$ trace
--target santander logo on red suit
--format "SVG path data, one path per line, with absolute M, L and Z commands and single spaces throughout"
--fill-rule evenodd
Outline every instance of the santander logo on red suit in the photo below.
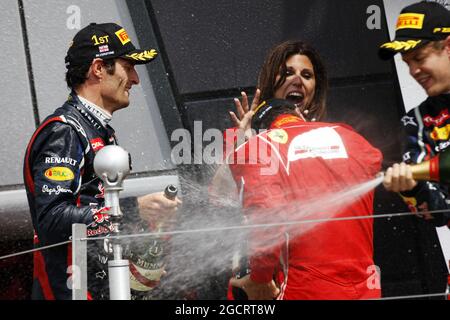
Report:
M 323 127 L 314 129 L 297 135 L 291 140 L 288 147 L 287 158 L 285 161 L 279 152 L 273 152 L 278 157 L 278 161 L 282 164 L 289 175 L 290 163 L 302 159 L 319 157 L 326 160 L 331 159 L 348 158 L 348 153 L 342 139 L 334 127 Z M 278 149 L 271 142 L 267 141 L 275 151 Z
M 288 152 L 288 159 L 290 162 L 306 158 L 320 157 L 325 159 L 348 158 L 348 154 L 341 138 L 334 128 L 328 127 L 315 129 L 297 136 L 291 141 Z

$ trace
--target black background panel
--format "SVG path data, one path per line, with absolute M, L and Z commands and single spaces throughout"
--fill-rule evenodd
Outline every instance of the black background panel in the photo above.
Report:
M 385 39 L 386 28 L 371 30 L 367 28 L 366 22 L 370 15 L 366 13 L 368 5 L 377 5 L 382 8 L 381 1 L 352 0 L 340 1 L 306 1 L 264 0 L 254 1 L 218 0 L 213 2 L 204 0 L 180 0 L 176 1 L 154 0 L 151 2 L 173 73 L 180 94 L 220 90 L 236 87 L 246 87 L 255 86 L 258 71 L 268 50 L 275 44 L 288 39 L 306 40 L 316 47 L 325 60 L 331 78 L 353 77 L 368 74 L 390 73 L 390 64 L 378 60 L 376 53 L 377 45 Z

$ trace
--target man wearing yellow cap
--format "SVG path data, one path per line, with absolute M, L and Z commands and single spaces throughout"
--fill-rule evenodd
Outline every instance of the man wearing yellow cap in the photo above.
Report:
M 390 191 L 399 192 L 413 211 L 427 211 L 450 208 L 446 201 L 448 197 L 448 186 L 441 185 L 427 181 L 417 181 L 413 179 L 411 169 L 408 164 L 420 163 L 436 155 L 450 146 L 450 12 L 443 6 L 435 2 L 428 2 L 424 1 L 407 6 L 403 9 L 397 20 L 395 39 L 380 46 L 379 53 L 380 58 L 386 60 L 391 58 L 397 53 L 401 53 L 403 61 L 408 65 L 410 74 L 426 91 L 428 98 L 401 119 L 407 136 L 406 147 L 403 156 L 404 163 L 395 164 L 386 171 L 384 182 L 385 188 Z M 449 213 L 432 215 L 428 213 L 424 216 L 437 226 L 448 224 L 450 217 Z
M 66 80 L 68 87 L 72 90 L 67 101 L 52 114 L 45 119 L 32 136 L 27 148 L 24 163 L 24 179 L 33 226 L 35 233 L 34 242 L 37 247 L 64 242 L 71 236 L 71 227 L 73 223 L 86 224 L 88 237 L 108 235 L 113 229 L 108 213 L 109 208 L 105 207 L 103 182 L 95 175 L 93 166 L 95 154 L 104 146 L 117 144 L 115 133 L 109 123 L 115 111 L 128 107 L 130 100 L 130 93 L 133 86 L 139 84 L 139 77 L 134 65 L 148 63 L 156 57 L 155 49 L 143 50 L 135 48 L 124 28 L 114 23 L 91 23 L 76 34 L 69 48 L 65 59 L 67 71 Z M 72 299 L 72 293 L 68 284 L 72 262 L 71 248 L 68 244 L 54 248 L 35 252 L 34 256 L 33 299 Z M 107 263 L 110 253 L 107 243 L 100 241 L 90 241 L 88 245 L 88 298 L 101 299 L 108 299 L 108 284 Z M 166 215 L 173 216 L 180 202 L 177 198 L 173 200 L 166 198 L 162 192 L 147 195 L 132 199 L 139 212 L 136 218 L 150 225 L 155 224 Z

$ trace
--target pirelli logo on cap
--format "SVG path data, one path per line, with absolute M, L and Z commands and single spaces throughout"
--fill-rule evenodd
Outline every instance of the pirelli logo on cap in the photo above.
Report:
M 396 30 L 409 28 L 407 29 L 422 29 L 425 15 L 424 14 L 410 13 L 405 13 L 400 15 L 397 21 Z
M 439 28 L 435 28 L 433 31 L 433 33 L 450 33 L 450 27 L 437 27 Z
M 115 33 L 117 37 L 118 37 L 122 44 L 123 45 L 131 41 L 126 31 L 122 28 L 116 32 Z
M 71 169 L 70 169 L 66 167 L 54 167 L 47 169 L 44 174 L 47 179 L 57 181 L 66 181 L 73 180 L 74 178 L 74 174 Z

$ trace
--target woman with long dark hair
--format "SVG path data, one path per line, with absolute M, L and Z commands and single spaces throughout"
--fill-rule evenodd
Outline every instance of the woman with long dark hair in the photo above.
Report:
M 248 134 L 251 124 L 251 119 L 253 115 L 253 110 L 263 101 L 272 98 L 285 99 L 295 104 L 297 113 L 307 121 L 319 121 L 323 120 L 326 114 L 326 100 L 328 87 L 327 74 L 323 63 L 319 55 L 314 48 L 305 42 L 290 40 L 282 43 L 274 47 L 269 53 L 261 68 L 259 76 L 257 88 L 251 105 L 249 107 L 248 98 L 245 92 L 242 92 L 242 102 L 238 99 L 233 99 L 238 113 L 230 112 L 232 120 L 236 127 L 243 130 Z
M 238 115 L 230 111 L 233 121 L 239 130 L 245 130 L 247 142 L 237 146 L 227 159 L 230 171 L 237 186 L 246 223 L 257 227 L 249 228 L 247 242 L 240 251 L 249 258 L 233 271 L 236 276 L 230 280 L 229 299 L 242 299 L 246 294 L 249 299 L 362 299 L 379 298 L 381 294 L 378 272 L 373 260 L 373 220 L 359 218 L 372 215 L 373 209 L 373 190 L 369 189 L 347 201 L 343 199 L 343 191 L 373 180 L 381 168 L 382 154 L 360 135 L 347 125 L 323 122 L 326 111 L 327 78 L 325 69 L 317 52 L 308 44 L 298 41 L 287 41 L 273 48 L 262 66 L 254 99 L 250 107 L 246 94 L 242 93 L 242 102 L 235 98 Z M 307 224 L 291 224 L 302 220 L 317 220 L 321 223 Z M 266 130 L 253 136 L 249 129 Z M 346 221 L 327 221 L 328 218 L 346 218 Z M 271 226 L 263 230 L 262 225 Z

